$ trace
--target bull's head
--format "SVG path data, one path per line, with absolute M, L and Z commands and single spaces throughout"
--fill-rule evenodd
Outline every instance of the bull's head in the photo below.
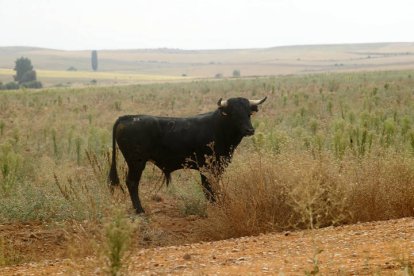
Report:
M 236 129 L 242 136 L 250 136 L 254 134 L 254 129 L 251 123 L 250 117 L 253 113 L 258 111 L 258 105 L 262 104 L 268 97 L 264 97 L 263 99 L 259 100 L 250 100 L 243 98 L 232 98 L 225 100 L 219 99 L 218 104 L 221 115 L 226 117 L 232 128 Z

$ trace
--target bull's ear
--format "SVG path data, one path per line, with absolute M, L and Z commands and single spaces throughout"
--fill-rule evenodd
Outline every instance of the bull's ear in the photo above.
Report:
M 251 105 L 251 109 L 252 113 L 257 112 L 258 112 L 258 106 L 256 105 Z

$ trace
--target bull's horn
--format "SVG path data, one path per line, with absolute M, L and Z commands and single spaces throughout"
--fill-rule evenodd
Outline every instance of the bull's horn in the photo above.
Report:
M 222 98 L 220 98 L 217 104 L 218 104 L 219 107 L 226 107 L 227 105 L 227 100 L 222 100 Z
M 259 105 L 263 103 L 267 98 L 267 96 L 262 99 L 260 100 L 249 100 L 251 106 L 252 105 Z

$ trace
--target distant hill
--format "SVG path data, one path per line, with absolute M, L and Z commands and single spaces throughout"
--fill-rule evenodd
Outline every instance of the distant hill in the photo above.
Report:
M 308 73 L 365 70 L 379 70 L 414 69 L 414 43 L 373 43 L 367 44 L 315 45 L 305 46 L 290 46 L 256 49 L 206 50 L 155 49 L 121 50 L 98 50 L 99 63 L 98 67 L 100 72 L 124 72 L 168 76 L 213 77 L 219 73 L 226 77 L 231 76 L 234 69 L 240 70 L 242 76 L 253 76 Z M 57 70 L 64 71 L 71 67 L 81 71 L 91 71 L 90 59 L 91 51 L 69 51 L 29 47 L 0 47 L 0 68 L 13 68 L 15 60 L 22 56 L 30 58 L 37 70 Z

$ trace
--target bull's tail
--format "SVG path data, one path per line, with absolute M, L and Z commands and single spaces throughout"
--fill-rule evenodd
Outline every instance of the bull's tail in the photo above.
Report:
M 112 148 L 113 146 L 112 153 L 112 161 L 110 170 L 109 175 L 109 184 L 110 182 L 112 188 L 115 186 L 119 186 L 120 182 L 117 171 L 116 162 L 116 129 L 119 123 L 119 119 L 117 119 L 113 127 L 112 140 Z

